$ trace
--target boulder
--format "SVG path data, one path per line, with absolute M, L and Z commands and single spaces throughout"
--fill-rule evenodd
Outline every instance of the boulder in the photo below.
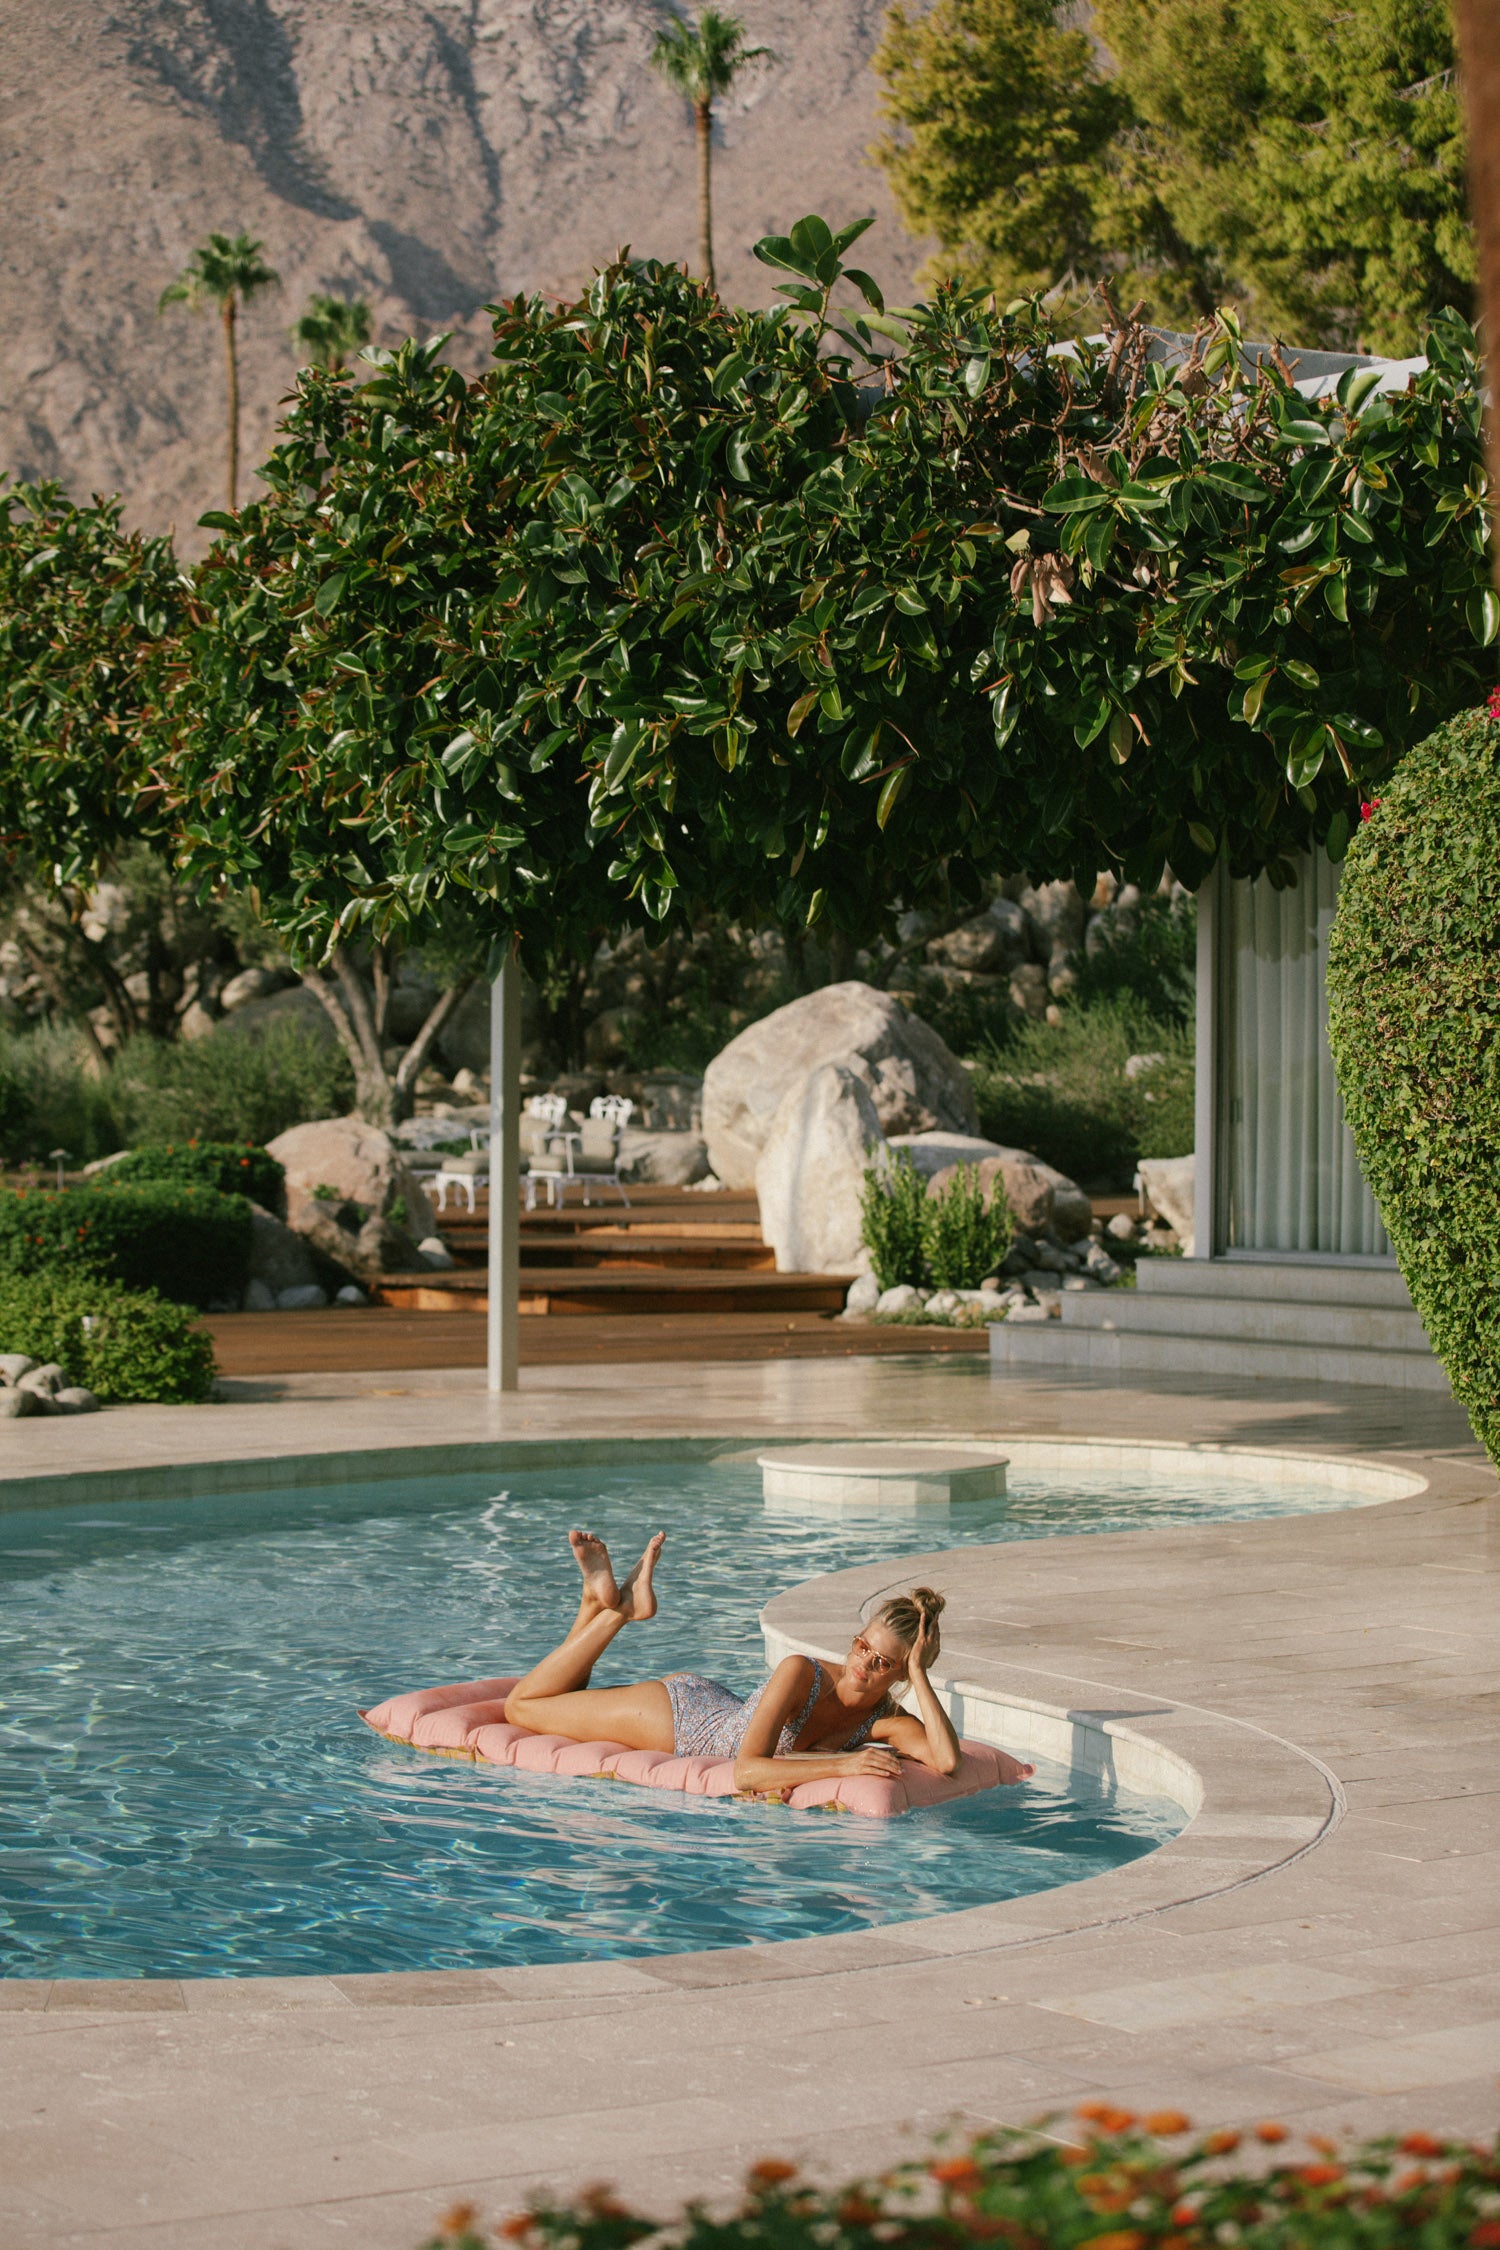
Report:
M 1021 1014 L 1036 1019 L 1044 1017 L 1047 1005 L 1047 976 L 1045 971 L 1035 963 L 1027 962 L 1018 966 L 1011 974 L 1009 982 L 1009 995 L 1012 1006 Z
M 1175 1158 L 1141 1159 L 1138 1169 L 1138 1178 L 1146 1200 L 1176 1235 L 1184 1255 L 1194 1256 L 1196 1162 L 1193 1154 Z
M 182 1040 L 189 1043 L 208 1036 L 218 1029 L 220 1020 L 199 1000 L 195 998 L 182 1013 L 179 1020 L 179 1030 Z
M 905 1151 L 914 1169 L 928 1177 L 962 1163 L 979 1163 L 1006 1154 L 1001 1145 L 971 1134 L 931 1131 L 913 1134 L 890 1135 L 889 1146 Z
M 31 1356 L 20 1353 L 0 1354 L 0 1383 L 13 1386 L 24 1376 L 32 1371 L 38 1364 Z
M 285 1167 L 288 1223 L 299 1232 L 308 1232 L 303 1221 L 319 1187 L 336 1189 L 338 1196 L 360 1207 L 366 1217 L 388 1218 L 397 1202 L 404 1202 L 405 1214 L 399 1221 L 416 1239 L 437 1232 L 436 1216 L 421 1185 L 405 1163 L 403 1150 L 391 1136 L 353 1116 L 316 1121 L 289 1129 L 269 1144 L 269 1151 Z
M 970 1075 L 937 1034 L 889 994 L 851 980 L 805 995 L 746 1028 L 708 1065 L 703 1092 L 704 1134 L 713 1171 L 730 1187 L 747 1187 L 756 1180 L 758 1161 L 785 1096 L 825 1067 L 838 1064 L 862 1083 L 882 1134 L 902 1134 L 940 1127 L 962 1133 L 973 1132 L 976 1114 Z
M 900 1284 L 880 1293 L 874 1309 L 878 1314 L 887 1315 L 898 1314 L 922 1309 L 925 1301 L 922 1292 L 911 1284 Z
M 55 1395 L 54 1405 L 58 1411 L 67 1414 L 92 1413 L 100 1410 L 100 1401 L 93 1392 L 82 1386 L 66 1386 Z
M 10 1386 L 0 1387 L 0 1419 L 25 1418 L 44 1412 L 45 1408 L 34 1392 Z
M 657 1131 L 637 1130 L 626 1127 L 619 1140 L 619 1169 L 624 1180 L 683 1186 L 692 1185 L 707 1177 L 710 1169 L 707 1146 L 701 1134 L 684 1131 Z
M 32 1392 L 49 1400 L 55 1397 L 59 1391 L 68 1386 L 68 1378 L 58 1362 L 34 1366 L 19 1378 L 15 1387 L 19 1389 Z
M 976 1162 L 988 1203 L 998 1180 L 1017 1228 L 1028 1234 L 1052 1232 L 1067 1242 L 1088 1231 L 1092 1221 L 1092 1207 L 1087 1194 L 1065 1175 L 1026 1151 L 996 1148 L 995 1144 L 974 1144 L 985 1146 L 985 1154 L 950 1156 L 943 1166 L 929 1167 L 928 1195 L 944 1194 L 957 1162 Z M 913 1148 L 913 1162 L 921 1162 Z
M 1027 959 L 1028 939 L 1026 919 L 1022 907 L 1007 899 L 998 899 L 981 915 L 930 943 L 926 949 L 929 961 L 961 971 L 993 974 L 1012 969 Z
M 276 1306 L 277 1310 L 292 1311 L 308 1309 L 320 1309 L 326 1306 L 329 1300 L 326 1292 L 315 1283 L 302 1286 L 290 1287 L 277 1293 Z
M 1034 956 L 1046 966 L 1048 988 L 1054 992 L 1065 991 L 1073 980 L 1068 964 L 1084 943 L 1085 903 L 1072 881 L 1060 880 L 1025 890 L 1019 903 L 1026 920 Z
M 253 1278 L 247 1284 L 242 1300 L 241 1309 L 247 1312 L 263 1312 L 276 1310 L 276 1293 L 263 1281 Z
M 446 1270 L 454 1268 L 457 1262 L 440 1236 L 434 1234 L 424 1238 L 417 1245 L 418 1253 L 423 1263 L 432 1270 Z
M 226 1014 L 237 1011 L 252 1002 L 270 997 L 284 988 L 287 980 L 281 973 L 261 967 L 250 967 L 239 972 L 224 983 L 218 994 L 219 1007 Z
M 321 1277 L 313 1251 L 304 1237 L 259 1205 L 251 1203 L 252 1230 L 249 1269 L 250 1282 L 263 1284 L 274 1300 L 283 1290 L 319 1284 Z
M 878 1283 L 871 1272 L 861 1274 L 850 1284 L 845 1303 L 845 1314 L 853 1319 L 867 1315 L 875 1309 L 881 1294 Z
M 869 1254 L 861 1240 L 861 1199 L 866 1169 L 884 1160 L 884 1142 L 874 1104 L 863 1080 L 849 1066 L 833 1062 L 796 1081 L 786 1092 L 767 1133 L 755 1173 L 763 1235 L 775 1252 L 778 1271 L 858 1274 L 869 1270 Z
M 352 1282 L 339 1289 L 335 1296 L 334 1302 L 348 1307 L 366 1307 L 370 1301 L 365 1292 Z
M 246 1001 L 214 1027 L 217 1031 L 258 1041 L 274 1026 L 289 1024 L 324 1043 L 336 1044 L 337 1035 L 326 1010 L 314 994 L 303 985 L 281 989 L 264 997 Z

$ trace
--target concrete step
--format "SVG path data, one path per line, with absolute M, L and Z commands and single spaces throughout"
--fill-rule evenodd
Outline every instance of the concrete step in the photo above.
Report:
M 1402 1276 L 1395 1266 L 1363 1266 L 1292 1261 L 1220 1258 L 1207 1259 L 1153 1257 L 1140 1259 L 1137 1268 L 1137 1291 L 1144 1296 L 1269 1300 L 1411 1311 L 1411 1300 Z
M 1186 1333 L 1094 1329 L 1052 1321 L 1026 1324 L 996 1323 L 990 1329 L 991 1373 L 1025 1379 L 1065 1373 L 1090 1375 L 1103 1380 L 1128 1381 L 1135 1376 L 1161 1376 L 1287 1380 L 1365 1385 L 1448 1394 L 1449 1386 L 1442 1365 L 1431 1352 L 1389 1351 L 1330 1345 L 1287 1344 Z
M 1248 1342 L 1427 1353 L 1431 1348 L 1416 1312 L 1344 1304 L 1252 1298 L 1178 1297 L 1115 1289 L 1094 1293 L 1062 1293 L 1061 1325 L 1068 1328 L 1137 1333 L 1173 1334 Z

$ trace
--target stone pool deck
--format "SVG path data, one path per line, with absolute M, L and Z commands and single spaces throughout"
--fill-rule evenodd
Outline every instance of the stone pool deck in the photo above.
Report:
M 547 1969 L 296 1980 L 0 1984 L 0 2239 L 6 2249 L 413 2250 L 457 2197 L 500 2217 L 533 2190 L 611 2178 L 653 2210 L 732 2190 L 747 2162 L 775 2152 L 839 2175 L 888 2162 L 946 2124 L 1024 2123 L 1092 2097 L 1182 2108 L 1206 2123 L 1274 2117 L 1314 2131 L 1416 2125 L 1493 2134 L 1500 2116 L 1500 1776 L 1495 1757 L 1500 1509 L 1495 1480 L 1452 1402 L 1429 1396 L 1219 1382 L 1150 1390 L 992 1380 L 984 1360 L 883 1360 L 713 1366 L 534 1369 L 516 1400 L 492 1405 L 471 1373 L 260 1379 L 210 1409 L 129 1409 L 82 1421 L 6 1424 L 0 1506 L 46 1501 L 52 1477 L 127 1472 L 142 1495 L 191 1461 L 231 1463 L 203 1483 L 271 1482 L 291 1457 L 558 1439 L 944 1435 L 1224 1446 L 1352 1460 L 1424 1478 L 1425 1490 L 1338 1514 L 969 1549 L 929 1568 L 951 1597 L 940 1678 L 1155 1740 L 1202 1775 L 1205 1807 L 1176 1842 L 1123 1870 L 1055 1892 L 932 1921 L 786 1946 Z M 781 1598 L 775 1628 L 805 1646 L 837 1641 L 857 1599 L 888 1575 L 875 1567 Z

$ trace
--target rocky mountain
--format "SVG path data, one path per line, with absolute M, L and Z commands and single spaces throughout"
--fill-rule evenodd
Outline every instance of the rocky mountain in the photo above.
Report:
M 659 0 L 45 0 L 5 0 L 0 9 L 0 466 L 15 476 L 59 476 L 73 491 L 123 490 L 133 522 L 177 529 L 190 550 L 199 511 L 222 503 L 223 372 L 216 321 L 155 308 L 161 291 L 210 228 L 257 235 L 283 284 L 244 316 L 244 461 L 259 459 L 296 366 L 288 329 L 314 289 L 369 298 L 382 342 L 452 326 L 461 364 L 483 361 L 487 302 L 519 290 L 573 291 L 614 247 L 687 261 L 696 237 L 691 113 L 650 71 L 646 56 L 665 9 Z M 866 149 L 877 128 L 876 86 L 868 67 L 885 0 L 740 0 L 748 34 L 778 56 L 746 77 L 723 117 L 714 166 L 720 287 L 738 302 L 768 302 L 774 278 L 749 255 L 754 238 L 815 209 L 837 223 L 871 211 L 880 215 L 860 258 L 899 297 L 908 293 L 922 249 L 904 234 Z

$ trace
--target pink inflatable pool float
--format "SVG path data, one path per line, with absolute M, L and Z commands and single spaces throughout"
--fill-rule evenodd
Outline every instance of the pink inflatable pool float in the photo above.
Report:
M 634 1749 L 603 1740 L 581 1742 L 516 1726 L 505 1720 L 505 1702 L 518 1677 L 479 1680 L 399 1694 L 360 1715 L 372 1729 L 391 1742 L 454 1758 L 576 1778 L 605 1779 L 714 1797 L 744 1796 L 735 1786 L 733 1761 Z M 1030 1768 L 992 1746 L 964 1740 L 961 1764 L 953 1776 L 943 1777 L 914 1761 L 903 1760 L 899 1778 L 860 1775 L 802 1783 L 773 1799 L 797 1809 L 834 1808 L 877 1819 L 894 1817 L 1024 1779 Z

